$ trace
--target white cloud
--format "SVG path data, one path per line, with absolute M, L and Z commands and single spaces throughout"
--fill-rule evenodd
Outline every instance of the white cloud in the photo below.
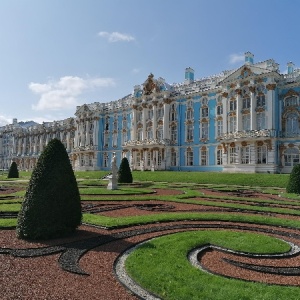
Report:
M 50 80 L 46 83 L 37 83 L 31 82 L 28 87 L 31 91 L 40 96 L 40 98 L 37 104 L 32 106 L 33 109 L 37 111 L 53 110 L 70 109 L 76 107 L 78 104 L 79 97 L 84 93 L 95 88 L 104 87 L 115 86 L 115 81 L 111 78 L 88 78 L 86 79 L 74 76 L 65 76 L 56 81 L 54 80 Z
M 9 118 L 5 116 L 0 115 L 0 126 L 4 126 L 8 124 L 11 124 L 12 122 L 12 118 Z
M 238 54 L 231 54 L 229 57 L 229 62 L 230 64 L 234 64 L 242 62 L 244 62 L 245 57 L 244 54 L 240 53 Z
M 116 42 L 123 41 L 127 42 L 134 41 L 135 39 L 134 37 L 128 34 L 118 33 L 120 32 L 113 32 L 111 33 L 103 31 L 101 32 L 100 32 L 97 34 L 101 37 L 107 38 L 109 42 Z

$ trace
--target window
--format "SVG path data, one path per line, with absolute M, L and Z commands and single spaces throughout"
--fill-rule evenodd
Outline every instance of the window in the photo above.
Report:
M 257 164 L 266 164 L 267 162 L 267 146 L 263 145 L 262 146 L 258 146 L 257 149 Z
M 233 99 L 229 101 L 229 110 L 231 111 L 235 111 L 237 106 L 237 103 L 235 99 Z
M 175 125 L 174 124 L 171 128 L 171 141 L 177 141 L 177 126 Z
M 223 163 L 222 156 L 223 158 L 223 153 L 222 149 L 217 149 L 216 162 L 217 165 L 222 165 Z
M 108 157 L 107 153 L 104 153 L 103 156 L 103 165 L 104 167 L 108 167 Z
M 200 160 L 201 165 L 207 165 L 208 163 L 208 152 L 206 148 L 202 148 L 201 150 L 201 154 L 199 155 L 201 155 Z
M 186 140 L 190 141 L 193 140 L 193 125 L 191 124 L 187 124 L 186 129 Z
M 222 115 L 223 113 L 223 105 L 221 104 L 217 106 L 217 115 Z
M 242 130 L 246 131 L 250 130 L 250 114 L 244 114 L 246 115 L 242 115 Z
M 104 136 L 104 147 L 108 147 L 109 145 L 109 134 L 105 133 Z M 80 140 L 79 141 L 80 143 Z
M 229 119 L 229 132 L 235 132 L 236 130 L 236 116 L 230 116 Z
M 93 146 L 93 134 L 90 134 L 89 136 L 90 146 Z
M 200 132 L 200 138 L 203 139 L 207 139 L 208 137 L 208 123 L 206 122 L 204 122 L 200 124 L 201 129 Z
M 296 148 L 288 148 L 284 153 L 284 162 L 285 166 L 288 166 L 293 167 L 295 165 L 299 164 L 299 150 Z
M 266 123 L 265 112 L 260 112 L 258 113 L 257 114 L 257 125 L 256 123 L 257 127 L 257 130 L 261 130 L 266 128 L 265 123 Z
M 124 145 L 127 141 L 127 132 L 123 132 L 122 135 L 122 142 Z
M 193 153 L 192 149 L 188 148 L 190 149 L 187 149 L 186 154 L 186 165 L 189 166 L 193 166 Z
M 172 151 L 171 154 L 171 166 L 176 166 L 177 164 L 177 153 L 174 151 Z
M 122 127 L 123 129 L 127 129 L 127 120 L 126 119 L 122 121 Z
M 201 110 L 201 117 L 203 118 L 207 118 L 208 116 L 208 107 L 203 107 Z
M 118 134 L 117 133 L 113 133 L 113 147 L 117 147 L 117 142 Z
M 158 140 L 162 140 L 163 138 L 163 129 L 161 125 L 159 128 L 158 126 L 157 133 L 157 138 Z
M 235 146 L 231 147 L 229 149 L 229 163 L 231 164 L 238 163 L 237 151 L 237 147 Z
M 284 103 L 284 105 L 288 107 L 289 106 L 297 106 L 298 104 L 298 98 L 295 96 L 290 96 L 292 97 L 285 98 Z
M 176 109 L 176 105 L 174 104 L 172 104 L 170 112 L 170 121 L 175 121 L 177 118 Z
M 257 107 L 261 107 L 265 106 L 265 95 L 263 94 L 259 94 L 256 99 L 257 101 Z
M 137 131 L 137 139 L 138 141 L 142 141 L 143 139 L 143 135 L 142 128 L 139 128 Z
M 244 164 L 249 164 L 250 162 L 250 146 L 244 146 L 242 147 L 241 148 L 241 163 Z
M 157 165 L 160 166 L 161 166 L 162 160 L 162 154 L 159 150 L 158 152 L 158 157 L 157 155 L 158 160 Z
M 186 119 L 188 120 L 192 120 L 193 118 L 193 110 L 192 109 L 188 109 L 186 113 Z
M 147 135 L 147 139 L 153 139 L 153 132 L 152 127 L 147 127 L 146 134 Z
M 157 116 L 158 118 L 162 118 L 164 115 L 164 111 L 162 107 L 160 107 L 157 112 Z
M 286 117 L 286 136 L 291 136 L 295 135 L 299 133 L 299 119 L 298 114 L 294 113 L 289 113 Z
M 149 109 L 148 112 L 148 119 L 152 119 L 153 117 L 153 109 Z
M 242 109 L 249 109 L 251 105 L 250 98 L 251 97 L 247 96 L 243 98 L 242 107 Z
M 217 120 L 217 136 L 221 136 L 223 132 L 223 120 Z

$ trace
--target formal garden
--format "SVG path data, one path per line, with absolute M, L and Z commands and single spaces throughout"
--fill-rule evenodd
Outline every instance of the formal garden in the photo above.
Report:
M 132 172 L 133 182 L 119 182 L 117 189 L 109 190 L 105 171 L 75 172 L 69 180 L 61 164 L 55 172 L 49 171 L 53 164 L 50 157 L 51 166 L 44 163 L 32 173 L 19 171 L 15 178 L 5 173 L 0 174 L 0 266 L 2 299 L 184 299 L 188 300 L 195 299 L 299 299 L 300 291 L 300 219 L 300 195 L 290 182 L 290 175 L 273 174 L 235 174 L 161 171 L 157 172 Z M 53 198 L 52 204 L 47 204 L 48 198 Z M 47 178 L 41 175 L 47 169 Z M 54 181 L 54 188 L 48 183 Z

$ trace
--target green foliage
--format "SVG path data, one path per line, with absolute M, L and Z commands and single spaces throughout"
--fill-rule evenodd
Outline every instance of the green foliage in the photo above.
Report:
M 19 178 L 19 173 L 18 168 L 16 162 L 12 162 L 12 163 L 9 170 L 7 178 Z
M 133 179 L 129 164 L 128 159 L 125 157 L 124 157 L 121 162 L 118 172 L 118 182 L 121 183 L 132 183 L 133 181 Z
M 46 239 L 63 236 L 73 231 L 80 225 L 82 216 L 81 209 L 80 196 L 75 176 L 71 166 L 69 158 L 64 146 L 58 139 L 53 139 L 48 144 L 41 155 L 33 172 L 18 216 L 17 231 L 17 237 L 25 239 Z
M 290 175 L 290 176 L 286 189 L 287 193 L 291 193 L 300 194 L 300 166 L 299 164 L 294 166 Z

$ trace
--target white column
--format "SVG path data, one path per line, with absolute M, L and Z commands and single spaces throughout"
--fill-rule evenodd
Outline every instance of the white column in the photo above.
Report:
M 19 155 L 23 154 L 21 153 L 21 149 L 22 143 L 21 145 L 22 141 L 22 139 L 19 135 L 18 140 L 18 149 L 17 154 Z
M 93 137 L 93 141 L 94 147 L 97 146 L 98 146 L 98 132 L 99 124 L 99 120 L 100 119 L 96 118 L 94 120 L 94 128 Z
M 136 140 L 136 126 L 137 110 L 136 112 L 137 108 L 137 105 L 133 105 L 132 115 L 133 115 L 132 125 L 131 134 L 131 140 Z
M 237 98 L 236 102 L 237 100 L 236 117 L 236 122 L 237 126 L 236 131 L 241 131 L 242 129 L 242 117 L 241 110 L 242 106 L 241 99 L 241 90 L 238 89 L 237 92 Z
M 70 130 L 68 129 L 66 137 L 67 149 L 68 153 L 69 152 L 71 151 L 70 146 Z
M 266 125 L 267 125 L 267 129 L 274 129 L 275 127 L 275 123 L 274 125 L 275 119 L 275 113 L 274 106 L 275 96 L 275 92 L 276 84 L 275 83 L 271 83 L 266 85 L 267 89 L 267 97 L 266 102 L 267 106 L 267 110 L 266 114 L 268 119 Z
M 227 98 L 228 94 L 227 93 L 223 93 L 222 97 L 223 113 L 222 115 L 223 119 L 223 133 L 227 133 L 228 131 L 228 127 L 227 129 L 228 124 L 227 115 L 228 110 L 227 103 Z
M 147 139 L 146 138 L 146 125 L 147 111 L 147 107 L 145 106 L 144 105 L 142 113 L 143 123 L 143 127 L 142 132 L 143 140 Z
M 157 137 L 156 138 L 157 122 L 157 105 L 158 101 L 157 100 L 153 100 L 155 101 L 152 101 L 153 105 L 153 138 L 156 139 Z
M 86 130 L 85 145 L 87 145 L 87 147 L 90 143 L 90 125 L 89 118 L 86 122 Z
M 163 126 L 163 139 L 168 139 L 170 138 L 169 129 L 169 118 L 170 102 L 171 102 L 170 99 L 164 99 L 164 109 Z
M 252 91 L 250 93 L 251 109 L 250 124 L 250 128 L 251 130 L 255 130 L 256 128 L 256 110 L 255 112 L 256 104 L 254 91 L 252 88 Z

